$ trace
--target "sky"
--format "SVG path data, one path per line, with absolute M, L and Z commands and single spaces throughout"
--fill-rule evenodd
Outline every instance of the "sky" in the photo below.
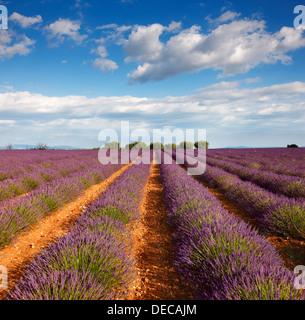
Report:
M 13 145 L 33 145 L 42 142 L 50 146 L 67 145 L 82 148 L 100 147 L 104 144 L 99 135 L 102 130 L 114 130 L 120 139 L 122 122 L 129 122 L 130 131 L 153 133 L 154 129 L 169 130 L 204 129 L 211 148 L 222 148 L 230 146 L 265 147 L 285 147 L 289 144 L 305 145 L 305 33 L 300 16 L 303 12 L 293 13 L 296 5 L 305 5 L 305 1 L 267 0 L 246 1 L 242 0 L 222 1 L 189 0 L 185 1 L 133 0 L 96 1 L 90 0 L 42 0 L 38 1 L 0 0 L 0 4 L 8 9 L 8 29 L 0 29 L 0 146 Z M 138 139 L 149 142 L 144 135 Z M 297 29 L 295 19 L 301 24 Z

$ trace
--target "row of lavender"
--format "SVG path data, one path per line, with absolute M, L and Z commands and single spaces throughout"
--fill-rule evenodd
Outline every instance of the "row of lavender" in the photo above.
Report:
M 251 182 L 241 180 L 238 176 L 231 174 L 220 168 L 210 166 L 206 165 L 205 173 L 197 177 L 212 187 L 215 187 L 221 190 L 227 198 L 235 203 L 255 218 L 263 230 L 276 233 L 280 235 L 293 237 L 299 239 L 305 239 L 305 202 L 302 200 L 298 200 L 273 193 L 262 188 Z M 172 156 L 179 158 L 181 163 L 183 162 L 186 167 L 188 166 L 188 156 L 182 153 L 178 152 Z
M 283 162 L 279 163 L 279 160 L 274 160 L 268 159 L 262 160 L 267 163 L 262 164 L 261 162 L 257 161 L 253 161 L 253 159 L 242 158 L 238 159 L 224 156 L 224 155 L 220 156 L 216 155 L 212 156 L 209 152 L 209 155 L 211 158 L 223 160 L 244 166 L 245 167 L 260 169 L 262 171 L 272 172 L 277 174 L 290 176 L 302 178 L 305 178 L 305 166 L 300 163 L 296 164 L 295 159 L 289 160 L 289 163 Z
M 288 149 L 276 148 L 274 149 L 269 148 L 265 149 L 212 149 L 207 151 L 208 156 L 218 159 L 229 161 L 248 167 L 253 167 L 265 171 L 271 171 L 275 173 L 294 176 L 305 178 L 305 148 L 295 149 Z
M 132 243 L 129 230 L 126 225 L 139 217 L 139 204 L 143 194 L 144 186 L 149 175 L 150 165 L 136 163 L 129 168 L 101 195 L 99 199 L 90 205 L 75 223 L 73 230 L 43 251 L 35 258 L 27 269 L 22 279 L 8 295 L 6 299 L 21 300 L 94 300 L 111 299 L 117 295 L 119 289 L 127 286 L 134 276 L 134 258 L 130 254 Z
M 247 224 L 230 215 L 221 205 L 203 186 L 176 164 L 171 165 L 161 164 L 161 176 L 163 183 L 166 204 L 168 208 L 168 221 L 174 231 L 174 239 L 176 251 L 175 258 L 175 264 L 180 273 L 196 288 L 198 299 L 225 300 L 263 300 L 268 299 L 281 300 L 294 300 L 305 299 L 305 295 L 302 291 L 294 289 L 294 277 L 290 271 L 285 268 L 274 247 Z
M 15 198 L 12 202 L 11 200 L 2 201 L 0 211 L 0 248 L 10 243 L 15 237 L 19 235 L 21 231 L 27 230 L 30 226 L 57 209 L 75 199 L 87 188 L 104 180 L 116 171 L 120 169 L 123 165 L 119 164 L 113 164 L 105 165 L 97 164 L 73 173 L 66 177 L 43 184 L 30 193 L 22 197 Z M 121 159 L 127 155 L 120 155 L 119 163 L 121 163 Z M 126 162 L 125 158 L 123 162 Z M 96 158 L 97 153 L 95 152 Z
M 96 155 L 96 151 L 92 150 L 21 150 L 0 150 L 1 163 L 0 164 L 0 181 L 8 179 L 13 179 L 24 175 L 30 172 L 33 172 L 37 170 L 41 170 L 54 167 L 57 167 L 70 161 L 77 160 L 81 162 L 85 159 L 91 160 L 93 159 L 97 159 Z
M 83 170 L 83 169 L 93 167 L 98 165 L 96 151 L 94 155 L 93 153 L 90 157 L 80 158 L 76 158 L 66 159 L 58 161 L 51 167 L 46 168 L 43 166 L 36 167 L 32 166 L 32 171 L 18 174 L 15 178 L 11 178 L 0 182 L 0 202 L 7 199 L 10 199 L 28 192 L 30 192 L 45 184 L 45 183 L 64 178 L 76 172 Z
M 79 171 L 99 164 L 98 153 L 96 150 L 79 150 L 75 151 L 67 150 L 54 150 L 40 151 L 26 150 L 22 152 L 19 150 L 13 151 L 2 152 L 2 156 L 0 170 L 0 202 L 31 191 L 48 182 L 67 177 L 71 174 Z M 33 161 L 31 162 L 31 157 L 33 157 Z
M 293 160 L 300 164 L 305 158 L 305 148 L 295 148 L 297 149 L 291 148 L 244 148 L 236 149 L 209 149 L 208 151 L 210 155 L 214 155 L 230 157 L 233 159 L 242 159 L 244 158 L 249 159 L 256 160 L 266 165 L 269 161 L 276 161 L 280 160 L 281 164 Z
M 214 159 L 208 156 L 206 158 L 206 163 L 212 166 L 220 167 L 226 171 L 236 175 L 240 177 L 241 179 L 253 182 L 259 186 L 268 190 L 274 193 L 282 194 L 288 197 L 293 198 L 305 198 L 305 179 L 303 178 L 280 174 L 272 172 L 265 171 L 255 168 L 246 167 L 235 163 L 224 160 Z

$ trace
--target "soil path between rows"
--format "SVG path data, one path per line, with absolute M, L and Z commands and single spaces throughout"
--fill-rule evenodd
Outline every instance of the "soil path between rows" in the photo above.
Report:
M 60 237 L 69 232 L 78 216 L 85 210 L 88 205 L 94 201 L 126 170 L 134 163 L 132 162 L 129 164 L 124 166 L 102 182 L 91 187 L 82 193 L 77 199 L 62 207 L 34 225 L 31 229 L 26 232 L 20 234 L 15 241 L 2 249 L 0 252 L 0 265 L 7 267 L 7 290 L 0 289 L 0 300 L 5 300 L 5 293 L 12 289 L 21 277 L 26 267 L 39 252 Z
M 137 220 L 133 227 L 134 254 L 136 259 L 136 266 L 137 276 L 135 281 L 130 287 L 129 294 L 122 299 L 128 300 L 193 300 L 193 291 L 182 279 L 174 268 L 174 247 L 171 236 L 172 232 L 169 225 L 166 222 L 167 209 L 164 203 L 163 187 L 160 176 L 160 165 L 153 161 L 151 166 L 150 175 L 144 191 L 144 197 L 140 208 L 141 214 L 141 218 Z
M 256 220 L 252 217 L 244 210 L 239 207 L 234 203 L 226 198 L 224 193 L 219 190 L 215 188 L 210 187 L 207 183 L 198 178 L 195 179 L 202 184 L 214 197 L 216 197 L 223 207 L 230 213 L 236 216 L 242 220 L 249 224 L 255 229 L 259 231 L 276 249 L 280 255 L 282 259 L 284 264 L 289 270 L 293 271 L 296 265 L 305 265 L 305 242 L 299 240 L 266 233 L 262 233 L 262 231 Z

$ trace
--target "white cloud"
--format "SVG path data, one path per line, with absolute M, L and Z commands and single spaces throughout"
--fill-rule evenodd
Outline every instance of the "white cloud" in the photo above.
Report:
M 35 24 L 43 22 L 42 21 L 42 17 L 39 15 L 37 15 L 33 17 L 27 17 L 20 14 L 16 12 L 15 12 L 10 16 L 10 20 L 14 22 L 19 24 L 22 28 L 27 28 Z
M 139 82 L 146 82 L 152 80 L 161 80 L 182 73 L 190 73 L 206 69 L 212 69 L 222 72 L 220 76 L 229 76 L 247 72 L 251 69 L 261 64 L 273 64 L 278 63 L 289 64 L 292 60 L 288 53 L 292 51 L 305 46 L 305 39 L 301 30 L 283 26 L 278 32 L 272 33 L 266 31 L 265 21 L 243 19 L 220 25 L 208 33 L 203 33 L 200 26 L 195 25 L 188 29 L 184 29 L 177 34 L 170 37 L 167 42 L 161 42 L 160 37 L 167 28 L 159 24 L 153 24 L 149 26 L 137 26 L 125 41 L 123 47 L 126 55 L 125 62 L 135 61 L 139 63 L 138 68 L 129 74 L 130 83 Z M 224 21 L 230 17 L 228 14 L 220 19 Z M 236 16 L 231 14 L 232 19 Z
M 114 71 L 114 70 L 118 69 L 118 65 L 113 61 L 109 59 L 100 58 L 96 58 L 93 63 L 93 67 L 94 67 L 98 69 L 102 72 Z
M 259 82 L 263 79 L 261 77 L 258 77 L 254 78 L 248 78 L 243 81 L 248 84 L 253 83 Z
M 181 22 L 178 22 L 172 21 L 168 27 L 164 27 L 164 30 L 167 30 L 169 32 L 178 32 L 181 28 Z
M 10 114 L 11 118 L 19 118 L 21 122 L 30 115 L 32 119 L 39 119 L 43 124 L 46 120 L 54 127 L 64 127 L 67 123 L 66 119 L 75 124 L 85 121 L 90 128 L 90 119 L 95 119 L 93 123 L 98 123 L 98 119 L 106 119 L 110 120 L 121 119 L 136 120 L 141 119 L 157 126 L 161 125 L 186 126 L 193 124 L 216 127 L 221 122 L 224 127 L 232 128 L 253 122 L 256 123 L 256 129 L 264 128 L 267 122 L 275 127 L 280 122 L 286 121 L 287 128 L 293 122 L 305 116 L 305 82 L 295 82 L 275 85 L 266 87 L 248 88 L 241 88 L 242 81 L 229 82 L 223 81 L 213 85 L 200 89 L 193 95 L 173 97 L 155 98 L 141 98 L 129 96 L 119 96 L 90 98 L 82 96 L 49 97 L 39 94 L 35 94 L 28 92 L 14 92 L 0 93 L 0 115 Z M 298 129 L 304 132 L 305 128 L 301 123 Z M 259 125 L 256 120 L 260 120 Z
M 210 16 L 206 17 L 206 21 L 207 20 L 211 23 L 220 24 L 225 22 L 232 21 L 239 17 L 242 14 L 232 11 L 229 10 L 225 12 L 222 15 L 215 19 L 211 19 Z
M 0 85 L 0 91 L 2 89 L 7 92 L 12 91 L 14 91 L 14 87 L 10 85 Z
M 91 53 L 94 53 L 100 56 L 100 57 L 95 59 L 92 64 L 94 66 L 93 67 L 98 69 L 102 72 L 114 71 L 114 70 L 118 69 L 118 65 L 113 61 L 109 59 L 105 59 L 108 55 L 107 51 L 105 46 L 101 45 L 100 45 L 95 49 L 91 50 Z
M 160 24 L 155 23 L 149 26 L 137 26 L 135 30 L 133 30 L 129 36 L 128 40 L 125 41 L 124 46 L 124 50 L 127 56 L 125 60 L 127 63 L 133 60 L 142 61 L 146 61 L 151 62 L 156 61 L 160 58 L 164 45 L 160 42 L 159 37 L 162 33 L 164 31 L 164 27 Z
M 49 40 L 54 40 L 58 43 L 62 43 L 66 38 L 69 38 L 73 40 L 78 44 L 80 44 L 83 40 L 87 38 L 87 35 L 80 34 L 80 30 L 81 24 L 79 21 L 72 21 L 68 19 L 64 19 L 60 18 L 56 21 L 45 28 Z
M 108 24 L 96 27 L 97 30 L 111 29 L 119 27 L 118 26 L 118 25 L 114 23 L 110 23 L 112 24 Z
M 92 49 L 91 52 L 91 53 L 95 53 L 102 57 L 103 58 L 105 58 L 108 54 L 105 46 L 101 45 L 99 45 L 96 49 Z
M 6 29 L 8 30 L 1 30 L 0 35 L 0 60 L 9 59 L 18 54 L 19 55 L 27 55 L 33 48 L 34 43 L 35 45 L 35 41 L 31 39 L 24 35 L 19 35 L 10 29 Z
M 121 26 L 114 23 L 110 23 L 112 24 L 108 24 L 96 27 L 97 30 L 101 30 L 102 34 L 103 32 L 103 37 L 99 38 L 101 39 L 96 40 L 96 42 L 103 43 L 108 42 L 115 43 L 118 45 L 120 45 L 124 43 L 124 33 L 132 29 L 132 26 L 128 26 L 124 25 Z
M 131 125 L 141 129 L 170 127 L 172 130 L 176 128 L 202 128 L 207 129 L 207 137 L 214 145 L 218 139 L 218 146 L 235 145 L 243 144 L 260 146 L 273 145 L 275 140 L 278 145 L 286 146 L 290 142 L 285 140 L 293 138 L 293 141 L 300 141 L 305 133 L 305 82 L 294 82 L 253 88 L 253 82 L 249 88 L 245 80 L 238 81 L 222 81 L 197 90 L 194 94 L 183 96 L 168 96 L 160 98 L 154 98 L 127 96 L 102 96 L 91 98 L 84 96 L 73 96 L 53 97 L 27 92 L 12 92 L 0 93 L 0 143 L 5 144 L 8 138 L 12 141 L 17 132 L 23 132 L 26 137 L 32 135 L 35 144 L 38 135 L 42 139 L 54 139 L 53 144 L 89 145 L 99 145 L 97 139 L 99 130 L 107 128 L 119 128 L 121 120 L 129 120 Z M 300 137 L 297 140 L 292 137 Z
M 0 125 L 3 125 L 12 126 L 16 124 L 16 121 L 12 120 L 0 120 Z
M 92 66 L 97 69 L 104 73 L 105 72 L 117 70 L 118 66 L 116 62 L 110 59 L 105 59 L 108 55 L 106 45 L 110 43 L 115 43 L 120 46 L 124 42 L 124 38 L 123 34 L 132 28 L 129 26 L 120 26 L 114 23 L 110 23 L 112 24 L 108 24 L 96 27 L 97 30 L 101 30 L 103 36 L 98 39 L 93 40 L 98 44 L 97 48 L 92 49 L 89 53 L 98 55 L 99 57 L 92 61 Z

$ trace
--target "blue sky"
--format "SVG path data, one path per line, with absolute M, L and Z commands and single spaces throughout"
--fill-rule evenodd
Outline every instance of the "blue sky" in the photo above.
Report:
M 252 147 L 285 146 L 292 143 L 305 147 L 305 34 L 303 28 L 295 29 L 293 22 L 297 15 L 293 13 L 295 5 L 303 5 L 298 1 L 184 1 L 171 1 L 122 0 L 110 1 L 76 0 L 13 1 L 7 0 L 0 2 L 8 11 L 8 30 L 0 29 L 0 147 L 9 143 L 30 145 L 43 142 L 49 145 L 67 145 L 88 148 L 101 146 L 98 135 L 101 130 L 107 128 L 119 131 L 121 121 L 129 121 L 131 130 L 136 128 L 151 131 L 157 128 L 173 130 L 177 128 L 206 129 L 207 138 L 212 148 L 243 145 Z

